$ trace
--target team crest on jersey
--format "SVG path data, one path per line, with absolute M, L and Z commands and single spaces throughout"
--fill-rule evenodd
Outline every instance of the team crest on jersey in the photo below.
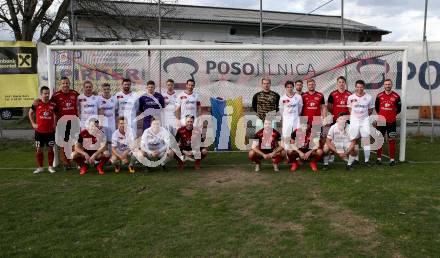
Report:
M 393 97 L 390 98 L 391 101 L 395 101 L 395 98 Z
M 185 96 L 181 96 L 181 99 L 187 99 L 187 97 Z
M 320 98 L 318 97 L 313 98 L 318 101 Z
M 44 111 L 43 113 L 43 117 L 49 117 L 49 112 L 48 111 Z
M 67 106 L 65 107 L 70 107 L 71 105 L 70 101 L 69 103 L 68 101 L 65 105 Z

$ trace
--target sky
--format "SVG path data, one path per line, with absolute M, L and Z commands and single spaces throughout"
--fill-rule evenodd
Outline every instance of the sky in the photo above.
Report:
M 386 30 L 393 32 L 382 37 L 384 41 L 421 41 L 423 36 L 424 0 L 344 0 L 344 14 L 345 18 L 350 19 Z M 329 1 L 331 2 L 313 13 L 315 14 L 334 15 L 340 15 L 341 0 L 267 0 L 263 0 L 263 10 L 307 13 L 319 6 Z M 202 5 L 224 7 L 259 9 L 259 0 L 242 0 L 238 1 L 228 0 L 176 0 L 179 4 Z M 429 41 L 440 41 L 440 4 L 440 0 L 430 0 L 429 4 L 427 24 L 427 37 Z M 0 28 L 0 40 L 12 39 L 10 34 Z

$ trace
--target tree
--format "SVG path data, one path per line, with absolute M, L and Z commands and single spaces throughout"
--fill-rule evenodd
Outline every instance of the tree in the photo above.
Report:
M 60 0 L 56 1 L 52 0 L 0 0 L 0 24 L 6 27 L 12 31 L 15 37 L 15 40 L 30 41 L 36 38 L 38 40 L 44 43 L 49 44 L 55 41 L 64 41 L 71 38 L 71 35 L 66 16 L 70 5 L 70 0 Z

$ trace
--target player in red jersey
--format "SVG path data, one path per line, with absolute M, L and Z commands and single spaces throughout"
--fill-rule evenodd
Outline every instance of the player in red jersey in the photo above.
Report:
M 388 140 L 390 161 L 390 166 L 394 166 L 395 164 L 396 140 L 397 136 L 396 124 L 397 116 L 401 110 L 401 100 L 399 95 L 394 91 L 392 89 L 393 84 L 391 79 L 386 79 L 384 82 L 384 91 L 378 94 L 375 101 L 375 109 L 377 113 L 385 124 L 385 126 L 377 126 L 377 128 L 381 133 Z M 377 150 L 377 159 L 376 163 L 381 165 L 381 158 L 383 149 L 382 147 Z
M 311 124 L 302 124 L 301 127 L 293 131 L 291 135 L 290 144 L 287 148 L 287 156 L 289 161 L 292 162 L 291 169 L 292 172 L 296 171 L 299 167 L 299 163 L 297 159 L 304 161 L 310 160 L 310 167 L 314 172 L 318 171 L 317 161 L 320 160 L 323 154 L 321 138 L 321 132 L 313 132 Z
M 185 126 L 178 128 L 175 138 L 181 151 L 185 158 L 182 161 L 176 154 L 175 157 L 178 162 L 178 167 L 181 171 L 184 166 L 184 162 L 187 160 L 195 160 L 195 169 L 200 170 L 201 160 L 207 156 L 208 152 L 207 148 L 200 147 L 200 157 L 196 157 L 199 155 L 195 155 L 192 144 L 196 145 L 196 146 L 200 144 L 203 140 L 201 137 L 201 132 L 198 128 L 194 128 L 194 116 L 188 114 L 185 118 Z
M 337 79 L 337 89 L 331 92 L 328 97 L 327 104 L 327 108 L 329 112 L 333 115 L 333 124 L 335 123 L 337 119 L 339 114 L 344 113 L 349 113 L 349 110 L 347 104 L 347 100 L 348 98 L 352 93 L 346 89 L 346 78 L 343 76 L 339 76 Z
M 311 125 L 313 121 L 313 117 L 320 117 L 325 118 L 327 113 L 326 112 L 325 102 L 323 94 L 315 90 L 316 84 L 314 80 L 312 79 L 308 79 L 307 82 L 308 91 L 303 94 L 302 93 L 303 103 L 303 107 L 302 116 L 306 116 L 307 118 L 307 123 Z
M 103 167 L 106 162 L 110 159 L 110 154 L 107 148 L 107 144 L 105 134 L 99 128 L 99 123 L 97 119 L 92 118 L 91 120 L 90 118 L 85 130 L 81 130 L 78 141 L 75 145 L 74 151 L 71 156 L 80 167 L 80 175 L 86 174 L 88 170 L 88 164 L 93 165 L 95 161 L 99 160 L 99 164 L 97 166 L 98 173 L 101 175 L 105 174 Z
M 36 157 L 38 168 L 32 173 L 36 174 L 44 171 L 43 166 L 43 162 L 44 158 L 43 151 L 44 146 L 47 146 L 48 156 L 48 170 L 51 174 L 56 172 L 53 167 L 54 154 L 55 136 L 55 125 L 57 108 L 56 104 L 49 99 L 50 91 L 48 87 L 44 86 L 40 90 L 40 98 L 34 101 L 30 110 L 29 111 L 28 116 L 32 126 L 35 130 L 35 135 Z M 34 113 L 36 118 L 34 121 Z
M 271 159 L 273 164 L 274 171 L 277 172 L 279 171 L 279 164 L 282 160 L 285 154 L 281 145 L 281 134 L 276 130 L 272 128 L 272 123 L 271 118 L 265 117 L 263 128 L 256 132 L 254 138 L 259 140 L 254 142 L 252 148 L 249 152 L 249 159 L 255 164 L 255 172 L 260 172 L 261 159 Z
M 60 81 L 61 86 L 59 90 L 54 93 L 51 100 L 56 103 L 58 111 L 57 114 L 57 120 L 61 119 L 64 115 L 73 115 L 78 116 L 77 104 L 77 100 L 79 93 L 72 89 L 70 89 L 70 80 L 66 77 L 62 77 Z M 71 165 L 70 160 L 66 157 L 63 146 L 61 147 L 60 156 L 60 160 L 61 158 L 65 170 L 69 170 Z M 67 121 L 64 141 L 68 141 L 70 137 L 71 121 Z

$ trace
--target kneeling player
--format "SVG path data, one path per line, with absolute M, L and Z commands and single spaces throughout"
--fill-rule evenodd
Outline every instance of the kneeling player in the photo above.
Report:
M 289 147 L 288 145 L 287 156 L 290 162 L 292 162 L 291 169 L 292 172 L 296 171 L 299 167 L 299 163 L 297 159 L 304 161 L 310 160 L 310 166 L 313 172 L 318 171 L 317 163 L 321 158 L 323 154 L 322 145 L 320 141 L 320 132 L 313 133 L 315 136 L 312 135 L 312 125 L 303 124 L 300 128 L 292 132 Z M 310 145 L 313 144 L 313 146 Z
M 166 162 L 173 157 L 174 153 L 170 148 L 170 133 L 164 128 L 160 126 L 160 122 L 157 117 L 152 117 L 150 127 L 146 129 L 143 133 L 141 140 L 141 151 L 144 157 L 154 160 L 163 160 L 160 165 L 163 171 L 167 170 L 165 166 Z
M 208 152 L 207 148 L 201 147 L 197 147 L 193 150 L 192 142 L 196 146 L 200 146 L 201 140 L 202 142 L 201 136 L 201 132 L 198 128 L 194 128 L 194 116 L 188 114 L 185 118 L 185 126 L 178 129 L 175 138 L 182 153 L 184 157 L 182 161 L 175 153 L 174 157 L 178 160 L 178 169 L 183 169 L 185 160 L 195 160 L 195 169 L 198 170 L 200 169 L 201 159 L 203 159 L 207 156 Z
M 339 156 L 342 159 L 347 161 L 346 170 L 353 170 L 352 165 L 357 155 L 358 151 L 354 144 L 351 143 L 347 121 L 349 114 L 343 112 L 339 114 L 335 124 L 330 128 L 327 135 L 326 144 L 324 150 L 325 154 L 332 153 Z
M 72 157 L 80 167 L 80 175 L 86 174 L 88 170 L 88 164 L 94 164 L 95 161 L 99 161 L 97 168 L 99 174 L 102 175 L 105 173 L 103 169 L 104 164 L 109 160 L 110 154 L 107 149 L 107 145 L 105 136 L 103 132 L 98 128 L 99 124 L 97 119 L 92 118 L 86 123 L 87 127 L 80 132 L 79 138 L 74 148 L 74 152 L 72 153 Z
M 255 167 L 255 172 L 260 172 L 261 159 L 272 159 L 273 167 L 274 171 L 277 172 L 279 171 L 279 164 L 282 160 L 285 154 L 281 145 L 281 134 L 276 130 L 272 128 L 272 122 L 270 119 L 266 118 L 263 125 L 263 128 L 256 132 L 254 138 L 258 139 L 258 142 L 254 142 L 252 148 L 249 152 L 249 159 L 256 164 Z
M 129 173 L 134 173 L 135 172 L 133 164 L 134 162 L 134 158 L 128 144 L 128 137 L 132 137 L 125 131 L 126 122 L 125 117 L 118 117 L 118 129 L 112 135 L 112 141 L 111 139 L 112 147 L 112 154 L 110 159 L 111 163 L 115 166 L 115 172 L 119 174 L 121 167 L 121 163 L 126 166 L 128 163 Z

